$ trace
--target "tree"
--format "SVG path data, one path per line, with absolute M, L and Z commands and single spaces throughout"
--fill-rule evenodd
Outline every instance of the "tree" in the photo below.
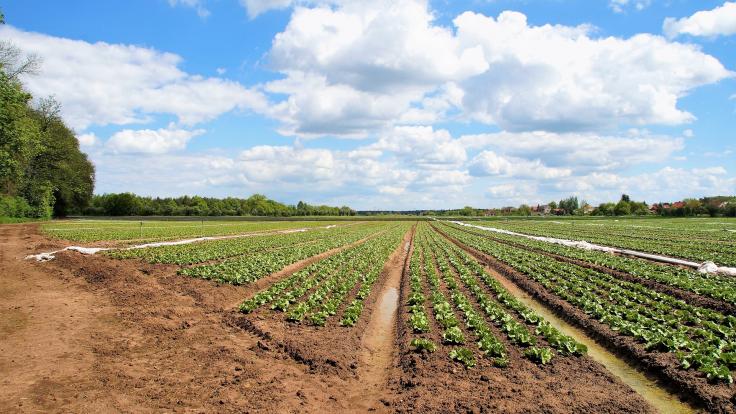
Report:
M 44 131 L 50 126 L 52 122 L 60 120 L 61 104 L 57 101 L 53 95 L 49 96 L 50 97 L 40 99 L 36 108 L 36 112 L 40 115 L 41 121 L 41 130 Z
M 595 209 L 593 213 L 594 215 L 607 216 L 613 216 L 615 213 L 615 205 L 612 203 L 601 203 L 598 208 Z
M 578 209 L 579 205 L 578 199 L 575 195 L 567 198 L 560 201 L 559 204 L 559 208 L 564 210 L 565 214 L 572 215 L 574 211 Z
M 628 203 L 629 202 L 631 201 L 629 196 L 626 194 L 622 194 L 621 197 L 620 201 L 624 201 Z
M 21 89 L 19 84 L 10 80 L 4 72 L 0 72 L 0 193 L 14 195 L 19 191 L 21 182 L 25 175 L 30 160 L 42 150 L 40 130 L 34 120 L 28 106 L 31 96 Z
M 530 216 L 532 211 L 531 210 L 530 206 L 529 206 L 525 204 L 521 204 L 517 210 L 517 214 L 521 216 Z
M 614 209 L 615 215 L 621 216 L 622 215 L 627 215 L 631 214 L 631 206 L 629 202 L 623 199 L 623 196 L 622 199 L 616 204 Z
M 110 194 L 105 201 L 105 211 L 107 215 L 116 216 L 123 216 L 134 215 L 138 213 L 140 203 L 137 196 L 131 193 L 123 193 L 119 194 Z

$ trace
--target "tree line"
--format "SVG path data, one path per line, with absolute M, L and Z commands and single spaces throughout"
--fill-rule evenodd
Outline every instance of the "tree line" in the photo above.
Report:
M 351 216 L 357 213 L 348 206 L 337 207 L 322 205 L 311 205 L 301 201 L 296 205 L 288 205 L 272 200 L 261 194 L 255 194 L 246 199 L 230 197 L 226 198 L 214 198 L 194 196 L 183 196 L 174 198 L 144 197 L 129 193 L 96 195 L 91 198 L 89 207 L 84 209 L 83 214 L 93 216 L 265 216 L 280 217 L 303 216 Z
M 623 194 L 618 202 L 604 202 L 595 207 L 575 196 L 571 196 L 561 200 L 533 206 L 522 204 L 517 207 L 509 207 L 485 209 L 467 206 L 460 209 L 438 210 L 417 210 L 409 212 L 394 212 L 398 214 L 411 214 L 427 216 L 468 216 L 472 217 L 487 216 L 525 216 L 540 215 L 581 216 L 585 215 L 598 216 L 634 216 L 657 215 L 672 217 L 681 217 L 707 215 L 713 217 L 719 216 L 730 217 L 736 217 L 736 197 L 730 196 L 705 197 L 700 199 L 691 198 L 672 203 L 656 203 L 651 206 L 645 201 L 633 201 L 628 194 Z
M 9 41 L 0 41 L 0 216 L 46 218 L 81 213 L 91 199 L 94 186 L 94 167 L 85 154 L 81 152 L 75 134 L 60 118 L 60 105 L 51 97 L 34 100 L 31 94 L 24 90 L 20 77 L 25 74 L 32 74 L 38 69 L 40 61 L 37 57 L 25 54 Z M 6 22 L 0 10 L 0 25 Z

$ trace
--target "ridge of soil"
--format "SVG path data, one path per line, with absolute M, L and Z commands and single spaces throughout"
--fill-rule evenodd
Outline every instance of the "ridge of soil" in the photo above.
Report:
M 664 385 L 677 391 L 680 396 L 713 413 L 736 413 L 736 389 L 735 385 L 717 385 L 709 383 L 703 376 L 691 370 L 682 370 L 674 354 L 648 351 L 640 343 L 633 338 L 621 335 L 586 314 L 581 310 L 562 299 L 534 280 L 492 257 L 460 242 L 439 229 L 435 229 L 442 235 L 471 254 L 483 263 L 546 305 L 561 318 L 581 328 L 598 342 L 617 354 L 639 365 L 660 379 Z

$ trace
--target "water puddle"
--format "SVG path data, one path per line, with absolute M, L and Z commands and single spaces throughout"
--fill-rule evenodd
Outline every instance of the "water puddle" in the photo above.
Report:
M 582 330 L 570 324 L 558 317 L 546 307 L 510 281 L 496 272 L 490 272 L 506 289 L 527 306 L 542 316 L 561 332 L 572 337 L 577 341 L 588 347 L 588 355 L 594 360 L 600 363 L 610 372 L 635 391 L 660 412 L 664 414 L 677 414 L 694 413 L 698 411 L 688 404 L 681 401 L 677 396 L 658 384 L 655 380 L 650 379 L 646 375 L 593 340 Z
M 391 257 L 389 273 L 364 334 L 362 342 L 363 347 L 359 371 L 358 370 L 359 382 L 350 398 L 350 410 L 354 412 L 365 412 L 369 410 L 383 412 L 385 407 L 378 405 L 380 399 L 384 394 L 384 389 L 389 378 L 394 356 L 393 352 L 395 347 L 394 343 L 396 322 L 399 305 L 399 290 L 405 261 L 409 248 L 409 243 L 407 243 Z

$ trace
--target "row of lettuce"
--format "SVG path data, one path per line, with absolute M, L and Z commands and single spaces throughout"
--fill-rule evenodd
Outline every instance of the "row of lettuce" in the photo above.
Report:
M 410 314 L 408 320 L 409 328 L 415 334 L 410 344 L 418 351 L 434 352 L 441 345 L 450 347 L 449 357 L 469 367 L 475 366 L 477 362 L 476 355 L 480 355 L 498 367 L 506 367 L 510 364 L 509 347 L 518 347 L 525 358 L 540 364 L 548 364 L 555 354 L 566 355 L 583 355 L 586 351 L 585 346 L 563 334 L 513 296 L 476 261 L 465 252 L 443 239 L 423 223 L 418 226 L 409 269 L 410 292 L 407 302 Z
M 452 238 L 509 266 L 591 317 L 604 324 L 619 335 L 634 338 L 647 351 L 675 355 L 682 369 L 698 371 L 711 381 L 733 383 L 731 370 L 736 368 L 736 317 L 710 309 L 691 305 L 684 301 L 646 287 L 641 284 L 620 280 L 609 274 L 573 264 L 557 260 L 542 253 L 500 242 L 491 238 L 472 233 L 453 225 L 443 223 L 438 226 Z M 656 273 L 653 268 L 649 277 Z
M 495 221 L 489 226 L 530 235 L 586 241 L 603 245 L 683 258 L 700 262 L 709 261 L 728 266 L 736 266 L 736 222 L 727 222 L 721 225 L 701 225 L 701 228 L 691 228 L 687 222 L 681 222 L 683 226 L 663 227 L 654 225 L 638 224 L 618 225 L 614 222 L 564 221 L 518 221 Z

